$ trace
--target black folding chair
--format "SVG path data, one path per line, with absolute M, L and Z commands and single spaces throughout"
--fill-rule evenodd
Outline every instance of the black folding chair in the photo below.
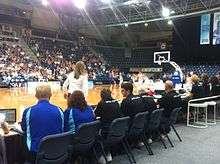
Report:
M 121 143 L 127 155 L 130 162 L 131 163 L 136 163 L 136 162 L 133 155 L 131 151 L 131 149 L 126 138 L 127 137 L 125 137 L 129 127 L 129 123 L 130 117 L 124 117 L 122 118 L 118 118 L 112 121 L 111 125 L 110 125 L 108 134 L 106 138 L 104 139 L 103 137 L 102 141 L 105 147 L 108 147 Z M 105 158 L 107 162 L 107 158 L 105 154 L 105 153 L 103 154 L 105 157 Z M 102 150 L 104 151 L 104 149 Z
M 162 114 L 162 113 L 164 109 L 163 108 L 161 109 L 157 109 L 152 112 L 150 116 L 148 124 L 147 123 L 145 127 L 146 133 L 151 134 L 154 132 L 159 136 L 160 140 L 166 150 L 167 148 L 167 147 L 162 137 L 161 136 L 161 132 L 159 130 L 160 122 Z
M 149 143 L 148 145 L 147 139 L 145 135 L 145 126 L 148 120 L 149 112 L 147 111 L 145 112 L 144 112 L 136 114 L 132 121 L 130 128 L 129 127 L 128 137 L 133 137 L 131 138 L 135 137 L 136 139 L 140 139 L 144 144 L 146 148 L 150 155 L 153 155 L 153 153 L 151 149 Z
M 51 163 L 62 164 L 70 162 L 72 150 L 71 142 L 72 138 L 72 134 L 68 132 L 66 133 L 64 133 L 52 135 L 47 136 L 42 139 L 39 146 L 39 151 L 38 151 L 36 156 L 36 160 L 35 164 L 47 164 Z
M 92 151 L 94 153 L 96 161 L 98 161 L 98 157 L 94 146 L 98 135 L 99 134 L 100 126 L 100 121 L 96 121 L 89 123 L 85 123 L 80 126 L 78 132 L 74 135 L 72 143 L 73 145 L 73 155 L 79 155 L 83 157 L 84 160 L 86 156 Z
M 174 126 L 174 124 L 175 124 L 178 117 L 179 112 L 183 109 L 180 107 L 179 108 L 175 108 L 172 112 L 170 116 L 170 118 L 169 122 L 170 128 L 171 126 L 174 131 L 180 142 L 182 142 L 182 140 Z

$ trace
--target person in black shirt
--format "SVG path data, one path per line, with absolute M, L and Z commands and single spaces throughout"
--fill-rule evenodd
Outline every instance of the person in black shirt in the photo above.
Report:
M 112 121 L 117 118 L 121 117 L 120 109 L 118 101 L 113 99 L 111 95 L 111 91 L 108 89 L 103 89 L 100 94 L 101 98 L 101 100 L 98 104 L 95 110 L 95 113 L 96 117 L 100 117 L 101 125 L 101 134 L 103 138 L 106 138 L 108 134 L 109 129 L 109 125 L 110 127 Z M 109 163 L 112 159 L 112 157 L 109 149 L 107 148 L 105 148 L 105 150 L 107 153 L 107 160 Z M 99 163 L 103 163 L 101 162 L 102 161 L 104 157 L 100 156 L 99 162 Z
M 205 97 L 205 90 L 201 84 L 199 83 L 199 79 L 197 75 L 192 75 L 191 79 L 193 84 L 192 87 L 191 94 L 190 92 L 192 99 L 196 99 Z
M 211 95 L 213 96 L 220 95 L 220 83 L 217 77 L 215 76 L 213 77 L 212 77 L 210 81 L 211 85 Z
M 121 104 L 121 110 L 124 116 L 130 116 L 132 118 L 138 113 L 142 112 L 147 111 L 144 107 L 144 105 L 141 97 L 139 96 L 134 96 L 133 93 L 133 85 L 130 83 L 123 83 L 121 86 L 121 92 L 124 98 Z
M 210 89 L 209 77 L 208 74 L 203 74 L 202 77 L 202 86 L 204 89 L 204 97 L 209 97 L 210 95 L 211 90 Z
M 162 98 L 158 100 L 158 105 L 159 103 L 160 108 L 164 108 L 164 109 L 161 121 L 161 127 L 163 127 L 163 131 L 164 129 L 167 134 L 170 130 L 170 127 L 168 126 L 168 122 L 170 118 L 170 116 L 173 110 L 174 109 L 182 106 L 182 101 L 180 95 L 173 89 L 173 85 L 172 81 L 169 81 L 169 80 L 165 82 L 165 92 L 162 96 Z
M 100 94 L 101 98 L 101 100 L 98 104 L 95 110 L 95 113 L 96 117 L 100 117 L 100 119 L 102 127 L 102 135 L 105 136 L 107 135 L 108 131 L 108 129 L 112 121 L 117 118 L 121 117 L 120 109 L 118 101 L 113 99 L 111 95 L 111 91 L 108 89 L 103 89 Z
M 159 103 L 160 108 L 164 108 L 163 115 L 164 117 L 169 118 L 172 111 L 174 109 L 178 107 L 181 107 L 182 104 L 180 95 L 173 89 L 173 85 L 172 81 L 169 81 L 169 80 L 165 82 L 165 92 L 162 96 L 162 98 L 158 100 L 158 105 Z

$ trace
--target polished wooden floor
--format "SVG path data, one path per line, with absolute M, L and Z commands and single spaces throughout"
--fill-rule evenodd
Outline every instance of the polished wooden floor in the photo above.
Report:
M 0 91 L 0 109 L 9 108 L 16 108 L 17 114 L 17 118 L 18 122 L 21 119 L 23 111 L 25 108 L 31 106 L 37 102 L 37 100 L 34 95 L 35 95 L 35 92 L 29 88 L 10 88 L 12 89 L 1 88 Z M 118 99 L 122 99 L 122 94 L 121 96 L 120 88 L 117 86 L 103 85 L 98 85 L 100 86 L 95 86 L 91 89 L 89 91 L 87 99 L 89 105 L 95 105 L 99 102 L 100 98 L 100 91 L 104 88 L 109 88 L 111 89 L 113 98 Z M 59 106 L 64 110 L 66 109 L 66 100 L 63 95 L 63 93 L 60 89 L 55 91 L 54 90 L 51 99 L 51 103 L 52 103 Z

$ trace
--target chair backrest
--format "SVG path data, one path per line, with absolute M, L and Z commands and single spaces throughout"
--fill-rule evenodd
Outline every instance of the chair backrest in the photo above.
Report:
M 100 128 L 100 121 L 93 121 L 95 122 L 86 123 L 82 124 L 79 128 L 79 129 L 75 135 L 74 134 L 73 141 L 73 151 L 76 152 L 83 153 L 89 151 L 94 144 L 97 136 L 99 132 Z
M 146 110 L 150 112 L 152 112 L 152 111 L 157 109 L 157 107 L 153 97 L 152 96 L 148 96 L 144 95 L 142 97 L 144 104 Z
M 150 116 L 149 124 L 148 125 L 148 129 L 153 130 L 158 128 L 159 127 L 162 114 L 162 113 L 164 109 L 162 107 L 161 109 L 157 109 L 152 112 Z
M 71 154 L 71 146 L 72 134 L 68 132 L 66 133 L 64 133 L 52 135 L 47 136 L 42 139 L 39 146 L 39 150 L 37 153 L 36 160 L 36 164 L 46 164 L 51 163 L 62 164 L 66 162 L 69 158 Z
M 109 101 L 103 101 L 102 104 L 102 109 L 100 113 L 101 113 L 101 121 L 104 122 L 111 122 L 115 119 L 120 117 L 121 116 L 120 114 L 121 110 L 120 112 L 120 107 L 118 101 L 116 100 L 113 100 Z
M 144 130 L 145 125 L 147 121 L 147 117 L 149 113 L 147 110 L 146 112 L 144 112 L 136 114 L 132 121 L 129 131 L 129 135 L 137 135 L 141 134 Z
M 112 122 L 109 128 L 109 132 L 106 139 L 107 141 L 108 142 L 113 144 L 119 142 L 125 137 L 126 133 L 127 132 L 129 127 L 129 123 L 130 117 L 121 117 L 123 118 L 118 118 L 112 121 Z
M 178 108 L 173 109 L 173 110 L 170 116 L 170 124 L 174 124 L 176 122 L 178 115 L 182 108 L 180 107 Z
M 144 108 L 144 104 L 142 100 L 142 97 L 138 96 L 132 96 L 128 98 L 130 100 L 126 102 L 124 107 L 126 110 L 126 114 L 124 115 L 129 116 L 132 118 L 138 113 L 146 111 L 145 106 Z

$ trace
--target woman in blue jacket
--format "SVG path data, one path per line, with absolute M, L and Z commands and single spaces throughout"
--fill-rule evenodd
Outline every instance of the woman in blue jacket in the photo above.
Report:
M 91 122 L 95 120 L 94 114 L 92 108 L 93 107 L 88 106 L 84 95 L 82 91 L 74 91 L 68 98 L 68 107 L 67 109 L 64 113 L 64 130 L 67 131 L 65 132 L 70 131 L 74 133 L 78 130 L 81 124 Z

